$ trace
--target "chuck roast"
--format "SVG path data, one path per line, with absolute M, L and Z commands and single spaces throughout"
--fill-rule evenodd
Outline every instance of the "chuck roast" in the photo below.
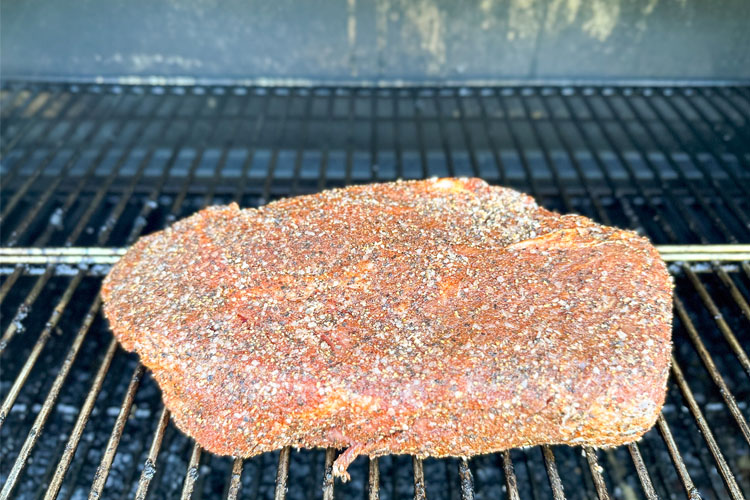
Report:
M 235 204 L 207 208 L 159 232 L 141 238 L 112 269 L 103 284 L 104 311 L 117 339 L 152 371 L 177 426 L 210 452 L 246 457 L 288 446 L 348 448 L 335 462 L 334 474 L 346 477 L 346 467 L 358 455 L 405 453 L 421 456 L 469 456 L 539 443 L 608 446 L 635 441 L 653 425 L 664 401 L 671 349 L 671 282 L 666 267 L 649 241 L 630 231 L 601 226 L 582 216 L 556 214 L 540 207 L 529 196 L 476 179 L 461 178 L 362 185 L 275 201 L 258 209 L 241 209 Z

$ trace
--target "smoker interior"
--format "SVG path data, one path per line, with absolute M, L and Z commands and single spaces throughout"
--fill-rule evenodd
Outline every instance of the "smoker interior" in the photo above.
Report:
M 332 483 L 329 468 L 337 450 L 285 450 L 240 461 L 208 454 L 175 428 L 164 411 L 157 386 L 134 355 L 119 349 L 99 312 L 98 291 L 108 261 L 95 250 L 119 248 L 207 205 L 237 201 L 244 207 L 258 206 L 276 198 L 356 183 L 453 175 L 478 177 L 532 194 L 543 206 L 563 213 L 576 212 L 604 223 L 637 230 L 659 244 L 750 243 L 750 88 L 704 87 L 294 88 L 279 87 L 59 85 L 6 82 L 2 88 L 2 191 L 0 244 L 7 254 L 13 246 L 30 258 L 1 266 L 1 274 L 0 473 L 3 498 L 212 498 L 419 498 L 444 499 L 467 498 L 737 498 L 750 495 L 750 364 L 746 355 L 750 340 L 750 266 L 748 262 L 674 262 L 669 265 L 675 280 L 674 361 L 666 404 L 656 427 L 636 444 L 602 451 L 562 446 L 521 449 L 459 461 L 390 456 L 372 460 L 360 456 L 350 468 L 353 481 Z M 33 255 L 33 248 L 73 247 L 67 256 Z

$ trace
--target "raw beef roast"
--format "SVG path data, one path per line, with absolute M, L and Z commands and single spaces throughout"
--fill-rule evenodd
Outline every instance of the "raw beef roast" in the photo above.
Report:
M 117 338 L 127 350 L 136 351 L 157 380 L 176 425 L 212 453 L 247 457 L 286 446 L 348 448 L 335 462 L 335 475 L 346 477 L 346 467 L 356 456 L 406 453 L 422 456 L 468 456 L 543 442 L 608 446 L 635 441 L 654 424 L 664 400 L 671 348 L 671 281 L 665 266 L 648 240 L 629 231 L 603 226 L 577 215 L 562 216 L 539 207 L 529 196 L 475 179 L 435 179 L 357 186 L 280 200 L 257 209 L 241 209 L 236 205 L 211 207 L 139 240 L 113 268 L 103 284 L 104 311 Z

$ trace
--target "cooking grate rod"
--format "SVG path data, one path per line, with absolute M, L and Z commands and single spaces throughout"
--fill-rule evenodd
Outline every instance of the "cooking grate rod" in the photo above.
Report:
M 689 408 L 715 460 L 721 475 L 727 487 L 730 494 L 734 500 L 741 500 L 745 498 L 738 485 L 734 476 L 727 463 L 703 414 L 698 405 L 679 365 L 673 355 L 671 370 L 675 380 L 685 397 Z
M 20 224 L 11 234 L 9 242 L 11 248 L 16 242 L 18 237 L 28 226 L 52 195 L 59 182 L 59 177 L 57 181 L 52 183 Z M 50 263 L 44 274 L 39 278 L 35 287 L 24 301 L 24 308 L 21 312 L 22 316 L 28 314 L 38 297 L 37 288 L 42 289 L 52 275 L 52 268 Z M 90 212 L 81 217 L 75 229 L 66 237 L 65 244 L 72 245 L 76 240 L 90 219 L 93 209 Z M 4 350 L 6 344 L 15 334 L 22 318 L 17 314 L 4 333 L 0 345 L 0 353 Z M 96 165 L 102 160 L 111 144 L 111 140 L 100 151 L 96 159 L 89 168 L 84 178 L 87 178 L 93 174 Z M 36 243 L 46 244 L 57 224 L 49 224 L 38 238 Z M 57 214 L 61 218 L 74 202 L 73 192 Z M 63 168 L 61 177 L 66 169 L 71 168 L 78 153 L 74 153 Z M 9 280 L 12 284 L 22 272 L 21 266 L 16 266 L 13 275 Z M 120 100 L 119 95 L 115 102 L 102 116 L 105 117 L 110 115 Z M 103 123 L 100 119 L 87 135 L 90 139 L 99 127 Z M 104 183 L 99 190 L 98 201 L 105 195 L 108 184 Z M 82 189 L 84 180 L 82 179 L 78 186 Z M 9 287 L 3 289 L 3 293 L 9 292 Z M 99 242 L 103 243 L 107 240 L 101 237 Z M 96 204 L 92 203 L 92 208 Z M 77 151 L 81 151 L 80 147 Z
M 0 264 L 26 265 L 52 264 L 93 265 L 98 264 L 107 265 L 115 263 L 127 252 L 127 248 L 86 247 L 48 247 L 44 248 L 28 247 L 0 247 Z M 729 244 L 725 245 L 655 245 L 664 261 L 673 262 L 750 261 L 750 244 Z
M 750 130 L 747 126 L 750 122 L 750 117 L 741 111 L 741 109 L 730 101 L 726 94 L 733 89 L 726 89 L 724 93 L 717 90 L 711 90 L 698 88 L 697 93 L 711 103 L 713 103 L 712 109 L 718 112 L 725 122 L 731 124 L 732 131 L 739 136 L 743 137 L 747 140 L 750 139 Z M 740 162 L 747 166 L 749 162 L 745 155 L 746 153 L 734 147 L 734 153 Z M 728 109 L 740 116 L 739 121 L 732 118 L 727 112 Z M 703 113 L 701 116 L 706 122 L 711 122 Z M 719 101 L 723 105 L 716 105 Z M 699 106 L 693 105 L 698 110 Z
M 674 297 L 674 305 L 679 317 L 688 333 L 688 334 L 711 377 L 718 387 L 722 396 L 748 444 L 750 444 L 750 429 L 747 422 L 741 412 L 734 397 L 719 372 L 712 358 L 698 334 L 698 333 L 683 304 L 679 297 Z
M 96 482 L 92 487 L 90 497 L 96 493 L 100 494 L 105 485 L 120 438 L 125 427 L 114 425 L 110 439 L 113 445 L 110 458 L 106 452 L 97 471 L 102 478 L 101 487 L 95 492 Z M 175 219 L 179 213 L 185 200 L 188 187 L 205 149 L 201 147 L 192 161 L 188 175 L 178 195 L 172 205 L 168 218 Z M 196 443 L 191 456 L 191 460 L 186 472 L 182 496 L 189 498 L 198 475 L 197 464 L 193 464 L 193 459 L 197 462 L 200 458 L 200 450 Z M 141 378 L 138 372 L 144 370 L 143 366 L 139 363 L 131 379 L 131 385 L 121 405 L 120 414 L 126 419 L 132 408 L 134 394 L 137 390 Z M 141 232 L 146 223 L 146 216 L 139 216 L 128 237 L 128 242 L 133 242 Z M 166 181 L 166 176 L 176 160 L 176 155 L 174 155 L 163 176 L 161 181 Z M 183 139 L 187 138 L 191 133 L 196 122 L 197 115 L 186 131 Z M 143 209 L 153 209 L 157 205 L 147 202 Z M 152 193 L 152 201 L 161 189 L 159 185 Z M 144 496 L 150 482 L 144 482 Z M 213 134 L 217 129 L 216 122 L 212 128 Z M 130 388 L 133 387 L 133 398 L 130 394 Z M 157 462 L 153 461 L 154 468 Z
M 64 135 L 48 153 L 35 169 L 32 174 L 28 176 L 22 185 L 18 188 L 7 202 L 0 213 L 0 220 L 6 220 L 10 213 L 21 200 L 28 190 L 49 165 L 58 154 L 70 141 L 78 127 L 69 126 Z M 22 160 L 17 162 L 18 169 L 27 162 L 32 155 L 34 148 L 28 148 Z M 75 161 L 68 160 L 66 165 L 57 177 L 58 183 L 62 181 L 67 171 Z M 42 134 L 47 135 L 53 130 L 56 123 L 54 120 L 50 120 Z M 82 99 L 82 94 L 77 94 L 71 98 L 63 114 L 67 112 L 72 103 Z M 92 134 L 98 131 L 98 127 L 93 127 L 89 133 Z M 98 125 L 101 125 L 105 116 L 98 120 Z M 13 179 L 7 179 L 6 182 L 10 182 Z M 90 134 L 88 138 L 93 137 Z M 81 151 L 80 147 L 77 151 Z
M 712 250 L 713 254 L 708 251 L 709 246 L 701 245 L 697 245 L 696 247 L 690 248 L 682 246 L 680 255 L 676 251 L 663 253 L 665 260 L 683 262 L 706 262 L 713 263 L 713 268 L 715 273 L 720 279 L 726 290 L 740 309 L 745 318 L 750 320 L 750 308 L 748 308 L 747 302 L 740 291 L 725 271 L 718 264 L 712 261 L 719 260 L 726 261 L 730 259 L 738 259 L 741 263 L 741 269 L 743 269 L 746 275 L 750 276 L 747 259 L 740 259 L 736 256 L 741 252 L 732 252 L 733 257 L 729 257 L 726 253 L 716 252 L 716 248 Z M 657 205 L 661 206 L 662 203 L 669 203 L 683 216 L 693 237 L 692 241 L 703 243 L 708 242 L 703 221 L 694 219 L 692 213 L 682 199 L 674 196 L 667 190 L 662 201 L 645 194 L 652 193 L 654 190 L 649 190 L 644 187 L 639 187 L 640 183 L 631 166 L 628 158 L 622 157 L 620 161 L 636 187 L 640 192 L 649 208 L 654 213 L 658 214 L 660 210 Z M 77 444 L 80 439 L 80 434 L 87 421 L 97 394 L 101 387 L 99 374 L 101 374 L 103 379 L 108 370 L 108 364 L 112 358 L 118 351 L 114 340 L 110 345 L 101 363 L 97 372 L 97 376 L 93 381 L 91 388 L 86 400 L 88 402 L 90 398 L 92 402 L 90 408 L 88 403 L 84 403 L 78 417 L 75 428 L 71 432 L 68 445 L 74 443 L 72 451 L 69 455 L 67 446 L 55 472 L 55 477 L 52 484 L 56 484 L 56 480 L 59 480 L 61 486 L 65 474 L 65 470 L 60 474 L 58 479 L 58 473 L 63 465 L 66 471 L 70 463 L 65 464 L 66 461 L 72 460 Z M 78 253 L 76 248 L 65 249 L 74 251 L 71 255 L 63 253 L 52 255 L 28 255 L 23 252 L 13 253 L 19 250 L 27 250 L 23 248 L 0 249 L 0 262 L 5 262 L 1 259 L 8 257 L 13 257 L 21 259 L 30 257 L 47 259 L 40 264 L 51 265 L 63 263 L 60 259 L 66 259 L 72 257 L 78 260 L 69 263 L 74 265 L 82 263 L 91 264 L 109 264 L 104 262 L 98 262 L 97 259 L 111 258 L 114 263 L 121 255 L 105 252 L 112 252 L 116 250 L 122 251 L 122 249 L 108 248 L 101 246 L 96 247 L 86 247 L 83 252 Z M 449 116 L 439 110 L 438 117 L 429 117 L 418 109 L 415 121 L 420 129 L 420 157 L 424 175 L 429 175 L 429 170 L 430 166 L 426 154 L 426 144 L 425 136 L 426 132 L 423 128 L 423 123 L 430 119 L 433 126 L 437 122 L 438 128 L 440 132 L 440 143 L 449 173 L 454 173 L 457 166 L 452 163 L 453 149 L 447 135 L 446 123 L 450 118 L 443 120 L 443 116 Z M 729 343 L 732 337 L 736 338 L 726 322 L 721 316 L 713 314 L 714 309 L 718 311 L 715 302 L 702 282 L 700 277 L 698 278 L 696 269 L 708 269 L 708 266 L 696 268 L 690 267 L 687 263 L 682 266 L 683 271 L 690 280 L 692 284 L 693 288 L 697 290 L 702 302 L 705 307 L 711 314 L 721 332 Z M 627 197 L 619 193 L 617 185 L 609 175 L 603 160 L 599 156 L 598 150 L 592 145 L 587 147 L 591 153 L 595 164 L 603 173 L 603 177 L 610 189 L 616 203 L 625 209 L 625 214 L 631 223 L 631 227 L 639 227 L 640 223 L 641 211 L 636 212 L 632 207 Z M 681 481 L 692 498 L 698 495 L 693 484 L 682 457 L 676 447 L 676 444 L 671 437 L 671 433 L 665 419 L 660 418 L 659 428 L 661 432 Z M 263 198 L 268 201 L 271 191 L 271 187 L 276 181 L 276 177 L 273 172 L 275 171 L 278 161 L 278 152 L 282 146 L 281 137 L 289 130 L 291 130 L 291 125 L 287 126 L 286 121 L 291 118 L 285 117 L 289 114 L 288 103 L 289 99 L 283 99 L 287 104 L 282 121 L 282 126 L 279 128 L 273 141 L 273 150 L 271 164 L 274 165 L 270 168 L 264 184 L 264 191 L 268 194 Z M 743 432 L 743 436 L 747 438 L 742 425 L 741 414 L 739 414 L 740 420 L 738 417 L 737 412 L 732 409 L 730 401 L 734 401 L 733 396 L 729 393 L 721 390 L 722 383 L 726 386 L 723 379 L 713 363 L 711 356 L 706 352 L 706 356 L 701 356 L 704 366 L 716 385 L 720 388 L 724 401 Z M 643 458 L 637 445 L 632 445 L 628 448 L 643 488 L 643 492 L 647 498 L 652 498 L 651 493 L 653 487 L 649 473 L 643 464 Z M 169 415 L 166 410 L 162 410 L 161 416 L 158 420 L 149 453 L 148 458 L 152 459 L 154 467 L 169 419 Z M 591 453 L 586 455 L 586 461 L 589 462 L 589 468 L 597 493 L 604 498 L 602 495 L 608 495 L 604 478 L 595 453 Z M 678 173 L 678 178 L 681 184 L 687 187 L 693 186 L 693 190 L 688 189 L 692 195 L 697 195 L 695 199 L 698 206 L 702 207 L 706 204 L 715 207 L 719 205 L 712 205 L 714 199 L 712 196 L 710 204 L 706 198 L 703 198 L 702 191 L 697 191 L 695 188 L 698 182 L 689 180 L 682 170 L 682 168 L 679 163 L 675 161 L 669 165 Z M 708 178 L 705 185 L 701 184 L 701 188 L 708 188 L 713 190 L 722 204 L 728 209 L 732 216 L 746 224 L 747 220 L 743 213 L 733 209 L 729 204 L 736 203 L 728 194 L 728 192 L 723 195 L 719 190 L 720 188 Z M 506 472 L 505 477 L 508 493 L 511 498 L 516 498 L 519 496 L 512 462 L 510 459 L 510 453 L 499 454 L 503 463 L 503 468 Z M 226 160 L 226 153 L 233 142 L 230 141 L 223 145 L 221 155 L 216 170 L 216 174 L 211 180 L 205 196 L 205 203 L 212 199 L 215 193 L 217 185 L 219 173 L 223 167 Z M 141 211 L 141 215 L 145 214 L 147 216 L 157 206 L 155 202 L 160 194 L 165 181 L 174 162 L 174 158 L 168 161 L 169 168 L 165 168 L 162 179 L 158 184 L 157 188 L 153 190 L 148 202 Z M 354 136 L 352 131 L 353 127 L 349 126 L 347 130 L 346 151 L 346 176 L 349 181 L 352 181 L 353 169 L 353 159 L 355 147 L 353 140 Z M 548 99 L 555 97 L 560 97 L 567 107 L 569 96 L 560 96 L 560 92 L 553 90 L 547 93 L 543 90 L 530 89 L 526 94 L 530 96 L 533 95 L 541 102 L 545 109 L 550 110 Z M 558 124 L 558 119 L 553 117 L 548 110 L 549 121 L 556 132 L 557 138 L 570 157 L 568 159 L 572 164 L 575 169 L 576 163 L 575 155 L 572 150 L 568 151 L 570 147 L 564 134 L 559 133 Z M 243 164 L 242 178 L 237 184 L 235 195 L 241 202 L 244 191 L 246 180 L 252 161 L 247 159 L 253 157 L 249 151 L 245 161 Z M 657 222 L 661 229 L 667 237 L 666 239 L 675 242 L 682 242 L 676 235 L 669 222 L 661 216 L 657 218 Z M 300 172 L 300 167 L 302 159 L 302 151 L 305 146 L 306 141 L 302 141 L 294 160 L 294 178 L 292 181 L 292 193 L 298 188 L 296 182 Z M 344 119 L 351 125 L 357 120 L 361 123 L 361 118 L 355 117 L 354 106 L 355 92 L 349 92 L 347 95 L 348 112 Z M 490 95 L 495 95 L 497 99 L 502 101 L 512 95 L 516 97 L 521 96 L 521 103 L 526 117 L 530 114 L 531 110 L 524 99 L 525 96 L 521 93 L 513 94 L 513 92 L 502 94 L 494 90 Z M 194 179 L 197 164 L 194 160 L 190 167 L 189 180 L 183 183 L 179 190 L 178 199 L 180 199 L 180 206 L 185 198 L 188 188 L 187 184 L 190 184 Z M 240 489 L 243 459 L 236 459 L 232 467 L 232 474 L 230 481 L 237 485 L 237 489 Z M 589 93 L 600 95 L 609 107 L 610 103 L 607 99 L 611 99 L 613 94 L 615 98 L 630 99 L 633 97 L 620 91 L 616 91 L 608 94 L 604 91 L 598 91 L 594 89 Z M 421 95 L 410 91 L 409 94 L 414 99 L 426 100 L 425 102 L 432 101 L 440 110 L 441 101 L 437 97 L 439 92 L 434 92 Z M 534 140 L 539 144 L 542 150 L 548 149 L 553 141 L 547 142 L 546 135 L 542 134 L 541 129 L 532 123 L 532 129 L 537 130 L 533 135 Z M 686 326 L 683 329 L 688 335 L 696 350 L 700 351 L 700 346 L 705 347 L 694 325 L 692 325 L 692 331 Z M 325 148 L 321 159 L 321 163 L 320 174 L 318 180 L 319 187 L 324 187 L 327 181 L 326 173 L 328 159 L 327 152 Z M 529 120 L 525 117 L 520 119 L 516 117 L 511 117 L 507 116 L 508 109 L 505 105 L 505 101 L 500 104 L 506 112 L 502 120 L 508 127 L 517 127 L 522 122 Z M 378 471 L 377 460 L 370 460 L 370 487 L 374 487 L 375 494 L 377 498 Z M 729 488 L 731 488 L 731 481 L 734 477 L 731 470 L 726 465 L 726 469 L 721 469 L 721 464 L 719 458 L 714 453 L 714 456 L 722 478 Z M 593 207 L 600 219 L 603 221 L 602 215 L 607 213 L 598 201 L 598 197 L 603 195 L 599 192 L 598 196 L 588 191 L 585 193 L 591 198 Z M 378 147 L 374 146 L 377 139 L 377 132 L 373 126 L 370 137 L 371 147 L 370 152 L 372 163 L 376 165 L 378 157 Z M 496 145 L 491 148 L 493 157 L 499 174 L 505 179 L 506 173 L 500 157 L 498 153 L 499 150 Z M 265 111 L 262 111 L 260 115 L 257 115 L 254 132 L 254 142 L 260 137 L 260 131 L 263 127 L 265 122 Z M 588 124 L 594 124 L 598 127 L 603 130 L 609 125 L 604 123 L 594 110 L 591 116 L 582 122 Z M 721 225 L 716 224 L 714 227 L 730 241 L 736 241 L 739 239 L 731 233 L 727 224 Z M 146 222 L 145 216 L 142 220 L 140 217 L 133 227 L 131 234 L 137 236 L 144 229 Z M 147 486 L 153 476 L 155 469 L 152 469 L 147 466 L 143 466 L 141 475 L 141 479 L 147 478 L 145 485 Z M 127 203 L 130 197 L 133 194 L 137 179 L 130 184 L 131 188 L 123 193 L 121 197 L 121 203 Z M 304 109 L 304 113 L 305 127 L 310 116 L 309 93 L 299 93 L 309 99 L 305 100 Z M 661 141 L 661 137 L 657 137 L 654 141 L 656 149 L 665 154 L 669 153 L 666 143 Z M 0 301 L 3 300 L 15 282 L 15 280 L 8 285 L 9 279 L 7 279 L 0 290 Z M 552 179 L 559 190 L 560 184 L 556 164 L 552 163 L 548 166 L 553 176 Z M 634 125 L 633 121 L 623 121 L 617 112 L 614 113 L 615 122 L 624 129 Z M 26 265 L 35 265 L 25 261 L 20 261 L 14 272 L 14 276 L 19 277 L 24 271 Z M 642 125 L 649 137 L 653 138 L 656 131 L 643 124 L 644 120 L 642 116 L 640 120 L 636 119 L 635 121 Z M 663 98 L 667 102 L 667 106 L 671 108 L 675 106 L 675 95 L 664 95 Z M 554 477 L 554 469 L 548 466 L 546 467 L 551 486 L 556 481 Z M 473 119 L 476 121 L 488 118 L 484 106 L 480 106 L 480 115 Z M 525 168 L 524 173 L 527 183 L 534 183 L 536 178 Z M 489 121 L 483 121 L 486 125 L 485 131 L 488 138 L 488 143 L 494 141 L 493 134 L 489 132 Z M 334 92 L 329 92 L 326 100 L 329 111 L 331 110 L 334 97 Z M 727 173 L 731 177 L 732 175 L 730 167 L 717 160 L 719 167 Z M 708 143 L 712 156 L 718 157 L 722 153 L 710 143 Z M 571 122 L 577 128 L 581 130 L 579 135 L 585 136 L 588 132 L 582 130 L 578 120 L 573 119 Z M 658 167 L 649 163 L 646 158 L 644 161 L 648 167 L 654 171 L 655 177 L 658 177 Z M 711 224 L 719 217 L 718 212 L 714 210 L 713 214 L 708 213 L 708 218 Z M 554 461 L 554 453 L 547 454 L 545 448 L 541 449 L 546 466 L 549 455 Z M 738 161 L 742 164 L 747 164 L 747 155 L 741 153 L 737 155 Z M 735 119 L 730 122 L 727 118 L 728 123 L 733 123 L 738 134 L 742 134 L 743 130 Z M 378 94 L 374 92 L 370 94 L 371 104 L 371 109 L 375 109 L 375 103 Z M 640 142 L 636 147 L 640 154 L 646 156 L 644 147 L 646 143 Z M 173 204 L 170 211 L 170 215 L 174 217 L 179 214 L 181 210 L 175 208 L 177 204 Z M 466 131 L 466 126 L 463 114 L 459 114 L 459 122 L 462 130 Z M 396 156 L 397 167 L 403 174 L 403 167 L 401 164 L 401 153 Z M 574 89 L 570 95 L 580 98 L 585 91 Z M 690 401 L 690 397 L 686 395 L 688 389 L 678 386 L 686 401 Z M 700 114 L 699 108 L 690 99 L 686 99 L 687 104 L 695 109 Z M 579 180 L 583 181 L 585 191 L 586 180 L 590 177 L 582 174 L 578 174 Z M 261 100 L 263 104 L 262 110 L 267 109 L 267 105 L 269 101 L 267 93 L 266 97 Z M 695 151 L 690 152 L 689 156 L 693 162 L 701 161 L 695 155 Z M 622 148 L 612 142 L 612 146 L 616 156 Z M 726 97 L 722 94 L 716 93 L 711 100 L 725 99 Z M 563 203 L 567 206 L 572 201 L 568 195 L 562 198 Z M 471 161 L 471 155 L 469 159 L 473 173 L 478 166 L 475 161 Z M 710 177 L 710 173 L 703 169 L 698 167 L 703 177 Z M 461 473 L 463 462 L 459 463 L 459 474 L 462 478 L 462 496 L 463 494 L 463 477 Z M 141 490 L 141 483 L 139 482 L 138 492 L 143 491 L 143 495 L 137 498 L 141 498 L 145 497 L 146 489 Z M 545 163 L 551 163 L 555 158 L 550 158 L 549 155 L 545 155 Z M 68 102 L 69 108 L 72 109 L 73 105 L 70 101 L 77 98 L 72 94 Z M 454 91 L 445 91 L 445 96 L 457 96 Z M 230 498 L 237 493 L 232 493 L 233 489 L 230 487 L 226 497 Z M 740 179 L 740 183 L 734 183 L 733 188 L 741 187 L 745 182 Z M 399 121 L 395 112 L 391 120 L 397 125 Z M 654 106 L 646 95 L 645 102 L 646 100 L 647 107 Z M 196 494 L 200 492 L 199 482 L 195 482 Z M 181 147 L 182 141 L 179 147 L 172 146 L 174 155 Z M 692 138 L 698 135 L 697 130 L 691 130 Z M 56 492 L 52 495 L 48 492 L 46 498 L 55 498 Z M 186 482 L 192 469 L 189 466 L 186 476 Z M 476 96 L 481 100 L 487 98 L 485 94 Z M 458 99 L 459 107 L 464 105 L 463 99 Z M 393 99 L 394 107 L 397 111 L 397 99 Z M 399 141 L 399 137 L 395 137 L 394 144 L 398 145 Z M 698 421 L 698 427 L 703 435 L 703 429 Z M 378 173 L 374 169 L 371 173 L 373 177 Z M 583 101 L 585 105 L 589 106 L 588 102 L 584 97 Z M 125 413 L 130 414 L 130 407 L 127 407 Z M 49 97 L 47 102 L 42 103 L 43 106 L 49 105 Z M 584 475 L 585 479 L 590 482 L 589 475 Z M 254 144 L 248 149 L 254 152 Z M 682 321 L 682 325 L 688 325 L 688 321 Z M 116 210 L 117 218 L 122 212 Z M 746 116 L 743 110 L 736 111 Z M 305 128 L 302 133 L 307 135 L 307 129 Z M 665 179 L 659 177 L 660 182 L 665 182 Z M 708 425 L 704 420 L 705 429 L 708 429 Z M 735 92 L 734 90 L 728 90 L 724 93 Z M 34 211 L 33 216 L 42 211 Z M 28 101 L 32 101 L 33 95 L 28 98 Z M 668 131 L 667 138 L 673 135 Z M 94 252 L 93 254 L 85 255 L 89 251 Z M 728 483 L 725 475 L 730 478 L 730 482 Z M 719 108 L 715 101 L 713 107 Z M 104 251 L 103 255 L 94 253 Z M 700 411 L 694 398 L 692 400 Z M 83 101 L 78 98 L 78 105 Z M 74 195 L 67 199 L 74 200 Z M 33 244 L 40 244 L 39 239 Z M 101 158 L 93 163 L 98 164 Z M 613 474 L 613 478 L 618 481 L 617 477 Z M 43 288 L 43 284 L 39 288 L 39 292 Z M 11 170 L 19 165 L 16 163 Z M 331 452 L 331 458 L 336 455 Z M 675 314 L 680 315 L 679 309 Z M 744 96 L 741 96 L 742 99 L 748 99 Z M 698 141 L 707 144 L 698 138 Z M 470 471 L 467 466 L 464 470 Z M 660 119 L 665 119 L 662 114 Z M 326 455 L 328 459 L 329 454 L 327 451 Z M 639 463 L 644 466 L 639 468 Z M 735 94 L 734 99 L 739 98 Z M 572 112 L 570 116 L 576 116 Z M 645 219 L 649 215 L 643 215 Z M 124 412 L 122 406 L 120 412 Z M 588 486 L 589 490 L 594 486 Z M 373 484 L 372 478 L 376 479 Z M 370 121 L 372 124 L 373 120 L 371 117 Z M 717 133 L 715 130 L 710 133 Z M 34 219 L 31 216 L 28 220 Z M 741 241 L 748 241 L 743 238 Z M 51 403 L 54 404 L 54 397 Z M 202 155 L 202 150 L 198 153 Z M 665 250 L 661 246 L 660 250 Z M 702 288 L 706 296 L 701 291 Z M 708 451 L 704 453 L 708 456 Z M 564 491 L 560 493 L 564 496 Z M 685 271 L 688 270 L 692 275 Z M 737 248 L 735 245 L 731 248 Z M 266 192 L 265 186 L 268 187 Z M 469 145 L 469 149 L 473 148 Z M 682 241 L 686 241 L 683 237 Z M 8 249 L 8 253 L 4 252 Z M 713 370 L 710 366 L 714 366 Z M 452 125 L 456 123 L 451 122 Z M 41 433 L 41 426 L 39 430 Z M 718 452 L 718 445 L 716 449 Z
M 39 100 L 44 94 L 30 95 L 24 106 L 17 109 L 13 116 L 3 119 L 9 122 L 15 120 L 25 114 L 30 114 L 24 125 L 10 138 L 4 137 L 5 143 L 0 151 L 0 158 L 4 159 L 6 156 L 30 130 L 42 120 L 45 119 L 48 112 L 53 105 L 60 105 L 59 94 L 59 90 L 50 94 L 46 94 L 46 99 L 39 103 Z M 65 94 L 69 97 L 63 103 L 63 108 L 54 113 L 55 118 L 63 118 L 71 108 L 74 101 L 72 94 Z M 41 137 L 46 137 L 57 123 L 51 119 L 40 134 Z M 24 162 L 16 162 L 15 167 L 12 171 L 9 180 L 18 173 L 20 165 Z M 28 152 L 26 157 L 30 156 L 31 152 Z M 34 104 L 32 112 L 28 110 L 32 108 Z
M 107 475 L 116 451 L 117 445 L 125 423 L 123 419 L 121 426 L 116 422 L 111 435 L 108 450 L 104 455 L 102 459 L 102 463 L 98 469 L 92 485 L 92 494 L 100 494 L 106 482 Z M 49 332 L 45 336 L 46 328 L 37 342 L 34 350 L 27 360 L 23 370 L 16 380 L 16 384 L 20 387 L 25 380 L 38 357 L 39 353 L 49 337 Z M 120 415 L 126 418 L 132 405 L 132 399 L 138 387 L 140 380 L 139 370 L 143 370 L 142 366 L 139 364 L 133 377 L 124 401 L 120 411 Z M 147 202 L 143 207 L 139 218 L 137 218 L 128 240 L 131 244 L 139 234 L 146 223 L 146 217 L 157 204 Z M 129 198 L 133 191 L 131 189 L 127 196 L 123 196 L 120 203 L 114 208 L 110 216 L 113 221 L 118 220 Z M 99 243 L 104 243 L 115 225 L 114 221 L 112 224 L 101 227 L 98 239 Z M 12 389 L 3 405 L 4 409 L 7 403 L 6 414 L 15 399 L 14 392 Z M 80 269 L 68 289 L 72 296 L 73 282 L 77 288 L 77 284 L 82 279 L 83 274 Z M 176 159 L 176 151 L 173 156 L 170 169 L 166 169 L 162 177 L 162 183 L 166 181 L 166 177 L 173 164 Z M 13 481 L 8 481 L 5 486 L 8 488 L 8 495 L 14 486 L 18 476 L 16 476 Z M 84 425 L 93 407 L 81 410 L 81 416 L 85 415 Z M 57 306 L 61 312 L 57 315 L 58 319 L 67 302 L 63 303 L 63 299 L 69 297 L 67 291 L 61 300 L 62 307 Z M 84 217 L 79 223 L 77 227 L 82 229 L 87 221 Z M 153 195 L 154 200 L 161 190 L 161 184 L 154 191 Z M 19 471 L 25 464 L 25 460 L 20 462 L 17 460 L 19 467 Z M 105 357 L 102 365 L 108 364 L 112 360 Z M 162 133 L 166 133 L 167 128 L 166 124 L 162 129 Z M 69 236 L 67 241 L 72 243 L 74 240 Z M 87 213 L 93 213 L 93 209 L 90 207 Z M 129 399 L 130 389 L 134 391 Z M 95 383 L 96 393 L 101 386 L 97 388 Z M 81 233 L 77 229 L 73 233 Z M 192 132 L 192 126 L 187 129 Z M 122 417 L 118 416 L 118 423 Z M 128 412 L 123 411 L 127 407 Z M 187 132 L 183 137 L 187 137 Z M 18 391 L 14 391 L 16 396 Z M 4 418 L 1 413 L 0 418 Z M 195 121 L 191 122 L 194 126 Z M 32 447 L 35 440 L 31 443 Z M 80 439 L 79 435 L 76 440 Z
M 750 360 L 736 337 L 734 333 L 726 322 L 722 314 L 695 273 L 687 265 L 683 265 L 683 270 L 698 293 L 704 304 L 711 314 L 724 337 L 739 360 L 743 368 L 750 378 Z M 738 296 L 732 295 L 737 300 L 739 305 L 747 307 L 747 303 L 744 300 L 741 295 Z

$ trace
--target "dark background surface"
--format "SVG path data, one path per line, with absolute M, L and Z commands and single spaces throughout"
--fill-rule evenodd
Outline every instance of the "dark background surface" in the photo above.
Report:
M 743 0 L 495 0 L 466 1 L 448 0 L 319 0 L 315 1 L 201 0 L 104 0 L 3 0 L 1 14 L 2 78 L 133 80 L 154 77 L 194 80 L 222 80 L 264 82 L 345 82 L 375 84 L 442 82 L 462 83 L 551 81 L 750 80 L 750 2 Z

